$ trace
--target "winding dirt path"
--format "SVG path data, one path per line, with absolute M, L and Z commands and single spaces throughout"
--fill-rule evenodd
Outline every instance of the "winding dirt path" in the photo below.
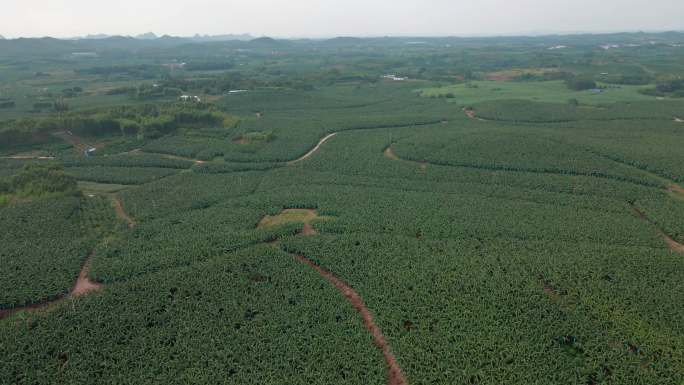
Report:
M 82 139 L 79 136 L 75 135 L 70 131 L 61 131 L 53 134 L 55 136 L 61 139 L 74 147 L 75 150 L 82 156 L 86 150 L 91 147 Z
M 657 232 L 663 239 L 670 249 L 671 251 L 684 254 L 684 245 L 679 243 L 670 236 L 660 229 L 654 221 L 647 217 L 645 213 L 636 207 L 632 205 L 632 209 L 638 217 L 649 223 L 656 228 Z
M 681 186 L 677 184 L 672 184 L 670 187 L 670 189 L 674 192 L 676 192 L 680 194 L 684 194 L 684 187 Z
M 102 288 L 102 284 L 89 280 L 88 275 L 94 253 L 92 250 L 84 262 L 77 278 L 69 294 L 62 295 L 55 299 L 21 307 L 9 309 L 0 309 L 0 319 L 8 317 L 16 313 L 24 311 L 34 311 L 49 308 L 65 301 L 70 298 L 82 296 Z
M 420 162 L 416 161 L 402 159 L 395 154 L 392 149 L 389 145 L 383 152 L 384 156 L 392 160 L 399 161 L 416 164 L 418 165 L 421 171 L 425 171 L 426 170 L 429 163 L 424 161 Z
M 380 329 L 375 323 L 373 317 L 360 296 L 353 288 L 329 271 L 316 264 L 311 260 L 302 255 L 290 254 L 300 262 L 309 266 L 340 291 L 361 316 L 365 326 L 372 336 L 375 344 L 381 351 L 385 360 L 387 367 L 387 385 L 407 385 L 408 383 L 399 365 L 391 351 L 388 343 Z
M 468 118 L 480 121 L 486 121 L 488 120 L 477 116 L 475 110 L 467 108 L 463 108 L 463 111 Z
M 12 156 L 0 157 L 0 159 L 4 159 L 23 160 L 54 160 L 55 158 L 56 157 L 48 156 L 32 156 L 14 155 L 16 156 Z
M 311 156 L 316 152 L 317 152 L 322 145 L 333 137 L 337 135 L 337 132 L 329 134 L 328 135 L 321 139 L 315 147 L 305 154 L 299 158 L 295 160 L 286 163 L 289 165 L 293 165 L 302 161 L 305 160 Z
M 306 236 L 310 236 L 319 234 L 317 232 L 310 223 L 306 222 L 303 227 L 301 234 L 301 235 Z
M 397 161 L 401 160 L 393 151 L 391 147 L 392 146 L 388 146 L 383 152 L 384 156 L 392 160 L 396 160 Z
M 95 252 L 94 250 L 90 252 L 88 257 L 84 263 L 77 279 L 71 291 L 71 295 L 76 296 L 81 296 L 87 294 L 92 291 L 98 290 L 102 288 L 102 284 L 92 281 L 88 277 L 88 275 Z
M 126 212 L 121 201 L 119 197 L 115 195 L 112 196 L 112 201 L 118 217 L 126 222 L 129 228 L 134 228 L 137 224 Z

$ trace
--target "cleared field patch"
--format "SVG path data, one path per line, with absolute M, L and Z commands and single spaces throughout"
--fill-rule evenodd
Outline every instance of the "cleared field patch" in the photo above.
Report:
M 268 215 L 261 219 L 257 227 L 258 228 L 270 228 L 292 223 L 295 222 L 300 222 L 304 223 L 304 227 L 302 231 L 302 235 L 316 235 L 316 230 L 312 227 L 311 222 L 318 220 L 328 220 L 332 217 L 324 216 L 319 216 L 317 210 L 313 209 L 286 209 L 274 216 Z
M 486 74 L 484 79 L 491 81 L 508 81 L 523 76 L 542 76 L 551 73 L 555 73 L 560 71 L 555 68 L 514 68 L 505 70 L 492 72 Z
M 241 145 L 245 145 L 258 143 L 271 142 L 276 138 L 273 132 L 248 132 L 237 137 L 233 139 L 233 143 Z
M 461 105 L 467 105 L 492 100 L 518 99 L 536 101 L 566 103 L 571 99 L 576 99 L 583 104 L 601 104 L 617 102 L 656 100 L 655 97 L 644 95 L 638 92 L 643 86 L 622 85 L 618 87 L 608 87 L 600 92 L 594 91 L 575 91 L 568 88 L 563 81 L 508 82 L 494 81 L 475 81 L 473 82 L 442 87 L 427 88 L 419 90 L 420 95 L 426 97 L 446 97 L 450 100 Z

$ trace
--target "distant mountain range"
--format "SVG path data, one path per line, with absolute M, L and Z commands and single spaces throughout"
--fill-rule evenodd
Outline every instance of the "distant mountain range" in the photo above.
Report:
M 195 42 L 210 42 L 233 41 L 247 41 L 252 40 L 255 38 L 248 34 L 234 34 L 212 35 L 205 35 L 195 34 L 194 36 L 182 37 L 176 37 L 167 35 L 159 36 L 152 32 L 148 32 L 131 37 L 137 40 L 155 40 L 163 38 L 168 39 L 180 39 Z M 120 37 L 127 37 L 129 36 L 124 36 L 101 34 L 91 34 L 84 36 L 79 36 L 66 39 L 64 40 L 99 40 Z
M 197 35 L 185 37 L 159 36 L 151 32 L 133 37 L 129 36 L 112 36 L 99 34 L 69 39 L 43 38 L 34 38 L 0 39 L 0 60 L 8 58 L 77 58 L 81 60 L 96 57 L 103 58 L 120 56 L 122 52 L 127 52 L 163 60 L 177 60 L 180 51 L 187 56 L 225 55 L 240 50 L 254 51 L 272 55 L 281 52 L 308 51 L 312 49 L 353 50 L 371 50 L 375 47 L 388 47 L 403 48 L 408 46 L 415 47 L 481 47 L 487 45 L 527 45 L 531 47 L 546 48 L 562 46 L 585 49 L 613 49 L 610 47 L 635 47 L 657 45 L 684 46 L 684 33 L 678 32 L 650 33 L 628 33 L 573 35 L 481 37 L 380 37 L 362 38 L 345 36 L 328 39 L 276 39 L 268 37 L 253 38 L 249 35 Z

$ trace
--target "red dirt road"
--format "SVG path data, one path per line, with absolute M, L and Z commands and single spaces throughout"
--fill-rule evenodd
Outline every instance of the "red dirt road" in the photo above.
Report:
M 366 327 L 371 334 L 375 344 L 381 351 L 386 362 L 387 368 L 387 385 L 409 385 L 403 374 L 401 369 L 390 349 L 388 344 L 380 329 L 375 323 L 372 315 L 359 295 L 353 288 L 330 272 L 319 266 L 309 259 L 302 255 L 292 255 L 299 261 L 309 266 L 316 271 L 343 294 L 361 316 Z
M 467 117 L 468 117 L 471 119 L 477 119 L 475 111 L 471 109 L 464 108 L 463 110 Z
M 317 235 L 317 233 L 315 229 L 309 223 L 305 223 L 303 229 L 301 233 L 304 236 L 308 236 Z
M 84 263 L 77 279 L 72 288 L 71 292 L 67 295 L 62 295 L 54 300 L 46 301 L 26 306 L 9 309 L 0 309 L 0 319 L 5 318 L 15 313 L 22 311 L 34 311 L 51 307 L 56 305 L 64 301 L 71 296 L 75 297 L 82 296 L 102 288 L 101 284 L 91 281 L 88 276 L 91 261 L 95 252 L 91 252 Z
M 684 187 L 681 186 L 677 184 L 673 184 L 669 187 L 672 192 L 684 195 Z
M 89 292 L 101 289 L 102 285 L 96 282 L 91 281 L 88 277 L 91 262 L 95 252 L 91 252 L 83 266 L 75 283 L 70 294 L 76 296 L 81 296 L 89 293 Z
M 659 234 L 663 239 L 670 249 L 672 251 L 678 253 L 684 253 L 684 246 L 665 233 L 659 228 L 657 227 L 656 223 L 649 218 L 639 209 L 633 206 L 633 209 L 637 216 L 655 226 Z
M 112 199 L 116 212 L 117 216 L 122 219 L 126 222 L 129 228 L 133 228 L 136 226 L 136 222 L 127 214 L 119 197 L 117 196 L 113 196 Z

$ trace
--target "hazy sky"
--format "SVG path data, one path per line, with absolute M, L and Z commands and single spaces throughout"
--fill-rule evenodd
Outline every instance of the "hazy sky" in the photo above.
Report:
M 684 30 L 684 0 L 399 0 L 4 0 L 0 10 L 0 35 L 7 37 L 30 36 L 50 36 L 63 37 L 100 33 L 130 35 L 152 31 L 158 34 L 191 35 L 196 33 L 207 34 L 250 33 L 257 36 L 301 37 L 405 35 L 481 35 L 545 32 L 667 30 Z

